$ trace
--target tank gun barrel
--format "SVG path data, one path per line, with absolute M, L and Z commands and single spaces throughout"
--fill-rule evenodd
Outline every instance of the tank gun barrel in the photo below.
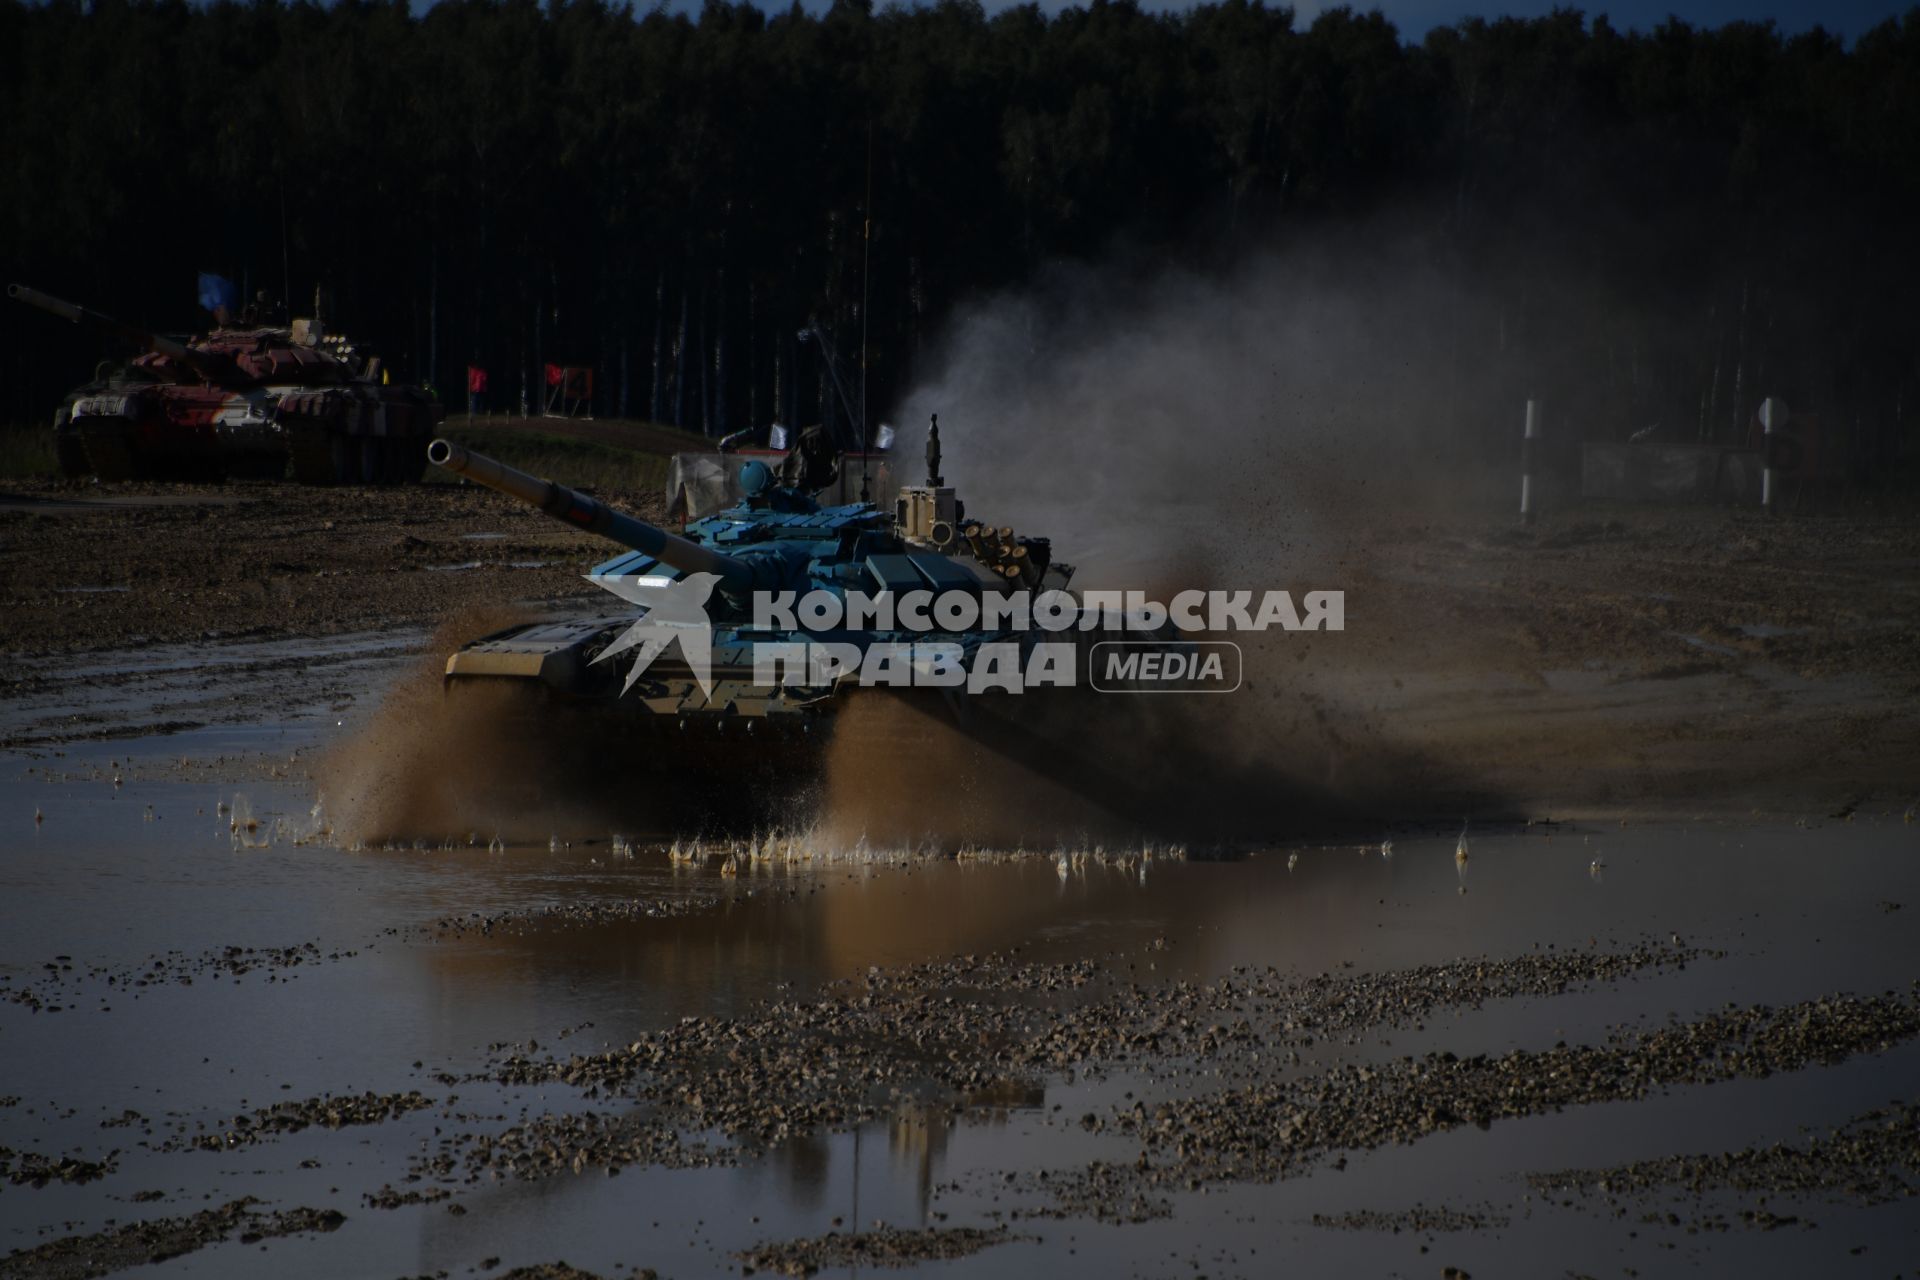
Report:
M 182 363 L 210 381 L 225 382 L 231 378 L 232 370 L 226 361 L 156 333 L 118 320 L 105 314 L 52 296 L 18 283 L 7 286 L 8 297 L 35 307 L 76 324 L 81 324 Z
M 511 496 L 567 523 L 608 538 L 684 572 L 710 572 L 719 576 L 723 587 L 738 590 L 752 589 L 758 576 L 752 563 L 678 536 L 616 510 L 594 498 L 546 479 L 539 478 L 445 439 L 436 439 L 428 447 L 428 460 L 453 473 Z

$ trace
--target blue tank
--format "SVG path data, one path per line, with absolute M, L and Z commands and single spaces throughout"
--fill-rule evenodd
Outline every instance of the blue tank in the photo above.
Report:
M 534 697 L 540 718 L 586 717 L 567 737 L 596 751 L 638 738 L 656 746 L 652 759 L 742 781 L 762 769 L 784 794 L 811 784 L 822 746 L 851 698 L 885 694 L 951 723 L 972 739 L 1078 789 L 1109 789 L 1107 781 L 1079 776 L 1071 759 L 1032 730 L 1034 704 L 1084 687 L 1094 645 L 1119 640 L 1171 650 L 1188 647 L 1169 629 L 1129 630 L 1119 610 L 1091 609 L 1067 591 L 1074 569 L 1054 559 L 1050 542 L 972 519 L 941 473 L 938 419 L 929 430 L 926 483 L 902 487 L 890 510 L 866 502 L 822 507 L 807 494 L 802 467 L 783 467 L 783 476 L 756 459 L 742 463 L 742 502 L 671 533 L 613 509 L 595 498 L 522 472 L 443 439 L 431 443 L 430 462 L 628 548 L 588 575 L 632 607 L 610 615 L 522 625 L 471 641 L 447 660 L 449 687 L 518 687 Z M 926 630 L 870 611 L 882 600 L 903 607 L 917 592 L 955 610 Z M 1008 678 L 1024 678 L 1043 644 L 1059 688 L 1005 689 Z M 1027 600 L 1026 615 L 966 618 L 966 597 L 978 602 Z M 869 659 L 904 656 L 909 668 L 893 667 L 894 683 L 876 688 Z M 1001 679 L 976 680 L 973 673 L 991 649 Z M 1033 612 L 1043 600 L 1053 612 L 1047 628 Z

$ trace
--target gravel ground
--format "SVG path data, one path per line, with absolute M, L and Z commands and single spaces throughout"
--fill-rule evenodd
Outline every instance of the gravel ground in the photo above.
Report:
M 794 1276 L 807 1276 L 825 1268 L 908 1267 L 924 1262 L 964 1257 L 996 1245 L 1023 1238 L 1006 1231 L 958 1227 L 917 1229 L 883 1228 L 868 1232 L 828 1235 L 764 1246 L 740 1253 L 746 1271 L 763 1270 Z
M 510 1086 L 571 1085 L 585 1098 L 640 1103 L 620 1110 L 551 1113 L 498 1132 L 449 1133 L 415 1172 L 474 1183 L 489 1175 L 535 1178 L 593 1168 L 615 1173 L 628 1166 L 698 1166 L 735 1161 L 737 1148 L 689 1141 L 683 1135 L 717 1132 L 750 1149 L 875 1118 L 909 1102 L 964 1110 L 1037 1095 L 1044 1080 L 1146 1067 L 1164 1081 L 1187 1074 L 1262 1088 L 1321 1039 L 1355 1039 L 1363 1031 L 1416 1024 L 1442 1008 L 1474 1008 L 1491 999 L 1555 995 L 1697 960 L 1697 950 L 1648 944 L 1628 951 L 1560 954 L 1419 968 L 1391 974 L 1290 978 L 1273 971 L 1242 971 L 1213 983 L 1145 987 L 1116 978 L 1111 964 L 1030 965 L 1011 957 L 969 957 L 844 983 L 814 1000 L 778 1000 L 740 1018 L 691 1017 L 621 1049 L 562 1058 L 512 1050 L 481 1080 Z M 1104 1119 L 1089 1112 L 1081 1126 L 1135 1133 L 1141 1121 L 1131 1112 Z M 1302 1137 L 1299 1151 L 1329 1147 L 1337 1137 Z M 1670 1062 L 1660 1083 L 1693 1078 Z
M 185 1217 L 164 1218 L 128 1224 L 89 1235 L 72 1236 L 0 1258 L 0 1280 L 87 1280 L 144 1264 L 162 1262 L 229 1239 L 251 1244 L 267 1238 L 337 1229 L 347 1219 L 337 1211 L 301 1208 L 279 1211 L 261 1210 L 258 1199 L 247 1197 Z
M 1599 1102 L 1633 1101 L 1669 1087 L 1767 1076 L 1885 1050 L 1920 1033 L 1920 1004 L 1911 998 L 1835 996 L 1776 1009 L 1747 1008 L 1645 1033 L 1617 1032 L 1604 1044 L 1461 1058 L 1447 1051 L 1375 1066 L 1342 1065 L 1301 1080 L 1278 1080 L 1116 1112 L 1115 1128 L 1140 1142 L 1139 1155 L 1131 1165 L 1097 1161 L 1082 1172 L 1050 1175 L 1041 1185 L 1068 1213 L 1141 1220 L 1163 1207 L 1165 1194 L 1225 1182 L 1272 1180 L 1300 1173 L 1339 1154 L 1418 1140 L 1433 1133 Z
M 1844 1125 L 1795 1144 L 1780 1143 L 1730 1152 L 1677 1156 L 1598 1169 L 1562 1170 L 1531 1175 L 1527 1182 L 1538 1191 L 1598 1196 L 1614 1206 L 1619 1198 L 1663 1191 L 1723 1189 L 1773 1194 L 1824 1195 L 1873 1205 L 1920 1195 L 1920 1105 L 1901 1103 L 1870 1112 Z
M 619 549 L 483 488 L 440 484 L 396 489 L 327 488 L 245 483 L 205 487 L 152 484 L 83 487 L 13 484 L 0 497 L 0 600 L 9 615 L 4 648 L 17 658 L 201 641 L 316 637 L 404 627 L 430 628 L 472 607 L 600 594 L 579 575 Z M 607 494 L 606 499 L 642 517 L 659 518 L 664 508 L 657 494 Z

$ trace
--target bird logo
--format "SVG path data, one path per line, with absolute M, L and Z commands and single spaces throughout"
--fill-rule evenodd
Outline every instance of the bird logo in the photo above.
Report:
M 675 580 L 659 576 L 589 576 L 589 581 L 642 608 L 644 614 L 592 660 L 606 661 L 628 651 L 637 650 L 621 693 L 629 691 L 659 655 L 675 644 L 705 697 L 711 697 L 712 624 L 705 607 L 720 577 L 712 572 L 691 572 Z

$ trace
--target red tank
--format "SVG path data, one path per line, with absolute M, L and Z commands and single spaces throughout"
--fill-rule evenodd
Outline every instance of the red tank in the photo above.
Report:
M 296 320 L 287 325 L 243 323 L 183 342 L 121 323 L 107 316 L 19 285 L 9 285 L 8 296 L 145 348 L 145 353 L 114 369 L 104 365 L 95 380 L 71 393 L 55 416 L 56 450 L 61 467 L 68 476 L 96 475 L 103 479 L 283 477 L 310 484 L 396 484 L 417 482 L 424 470 L 426 446 L 444 412 L 432 394 L 417 386 L 388 383 L 379 359 L 358 349 L 342 335 L 329 334 L 319 318 Z

